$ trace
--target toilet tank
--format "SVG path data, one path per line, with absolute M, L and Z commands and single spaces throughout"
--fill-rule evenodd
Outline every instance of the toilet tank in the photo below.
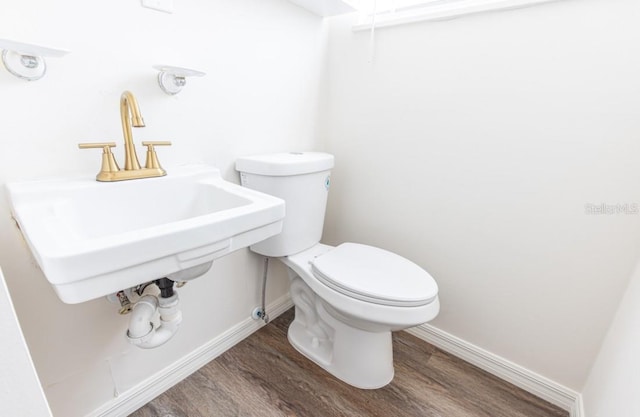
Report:
M 278 197 L 285 201 L 285 215 L 282 233 L 250 246 L 251 251 L 270 257 L 279 257 L 291 255 L 307 249 L 319 243 L 322 234 L 328 193 L 330 186 L 330 171 L 334 164 L 334 155 L 317 152 L 291 152 L 242 157 L 236 161 L 236 170 L 240 172 L 241 184 L 246 187 Z

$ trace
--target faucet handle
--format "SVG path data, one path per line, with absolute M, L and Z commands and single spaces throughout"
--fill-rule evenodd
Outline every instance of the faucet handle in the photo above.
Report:
M 120 170 L 118 165 L 111 150 L 111 148 L 116 146 L 115 142 L 102 142 L 98 143 L 81 143 L 77 145 L 81 149 L 101 148 L 103 149 L 101 170 L 96 177 L 98 181 L 104 181 L 111 174 Z
M 110 151 L 109 147 L 110 148 L 115 147 L 117 143 L 113 142 L 101 142 L 97 143 L 79 143 L 78 146 L 81 149 L 98 148 L 102 148 L 106 150 L 104 151 Z
M 170 146 L 172 143 L 169 141 L 143 141 L 142 144 L 143 146 L 147 146 L 147 156 L 146 161 L 145 168 L 152 169 L 158 169 L 163 170 L 158 160 L 157 155 L 155 151 L 154 146 Z

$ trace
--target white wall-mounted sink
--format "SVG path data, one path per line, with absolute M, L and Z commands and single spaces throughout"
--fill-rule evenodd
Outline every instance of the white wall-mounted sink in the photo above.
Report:
M 285 212 L 284 201 L 223 180 L 218 169 L 207 165 L 175 167 L 164 177 L 109 183 L 100 183 L 89 177 L 57 179 L 8 183 L 7 187 L 14 217 L 39 265 L 61 300 L 67 303 L 77 303 L 100 297 L 162 277 L 177 277 L 181 280 L 191 279 L 207 271 L 212 261 L 233 251 L 261 241 L 280 232 Z

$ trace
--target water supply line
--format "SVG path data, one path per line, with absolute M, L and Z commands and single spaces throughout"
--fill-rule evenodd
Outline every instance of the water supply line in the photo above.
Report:
M 268 271 L 269 261 L 269 257 L 265 257 L 264 269 L 263 274 L 262 296 L 261 303 L 262 313 L 262 317 L 263 321 L 267 324 L 269 323 L 269 317 L 266 311 L 266 291 Z
M 155 348 L 165 343 L 175 335 L 182 320 L 182 316 L 179 306 L 178 294 L 173 289 L 173 281 L 167 278 L 154 281 L 155 287 L 150 285 L 146 287 L 141 297 L 134 305 L 130 315 L 129 327 L 126 334 L 127 340 L 132 344 L 144 349 Z M 160 315 L 160 325 L 156 328 L 153 322 L 154 317 L 158 311 Z M 156 290 L 160 290 L 159 297 Z
M 119 314 L 124 315 L 129 314 L 133 306 L 130 301 L 125 291 L 123 290 L 122 290 L 117 293 L 116 292 L 116 297 L 121 306 L 119 310 Z
M 265 257 L 263 274 L 262 291 L 261 306 L 254 309 L 252 313 L 252 319 L 256 320 L 262 319 L 267 325 L 269 322 L 269 317 L 266 312 L 266 289 L 268 270 L 269 261 L 269 257 Z

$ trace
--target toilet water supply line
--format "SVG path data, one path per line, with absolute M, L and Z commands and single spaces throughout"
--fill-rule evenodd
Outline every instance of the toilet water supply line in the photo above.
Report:
M 266 311 L 266 288 L 268 271 L 269 261 L 269 257 L 265 257 L 264 267 L 263 274 L 262 293 L 261 304 L 261 311 L 258 316 L 266 323 L 269 324 L 269 317 Z
M 256 307 L 253 311 L 251 317 L 255 320 L 263 320 L 267 325 L 269 322 L 269 317 L 266 312 L 266 289 L 268 270 L 269 261 L 269 257 L 264 257 L 264 266 L 263 275 L 262 290 L 261 307 Z
M 178 294 L 173 289 L 173 282 L 167 277 L 154 281 L 161 293 L 159 297 L 153 293 L 153 286 L 149 285 L 145 288 L 141 298 L 134 304 L 130 317 L 129 326 L 126 335 L 128 341 L 132 344 L 144 349 L 149 349 L 158 347 L 165 343 L 175 335 L 182 320 L 182 316 L 179 306 L 179 301 Z M 155 327 L 153 321 L 156 312 L 160 312 L 160 326 Z

